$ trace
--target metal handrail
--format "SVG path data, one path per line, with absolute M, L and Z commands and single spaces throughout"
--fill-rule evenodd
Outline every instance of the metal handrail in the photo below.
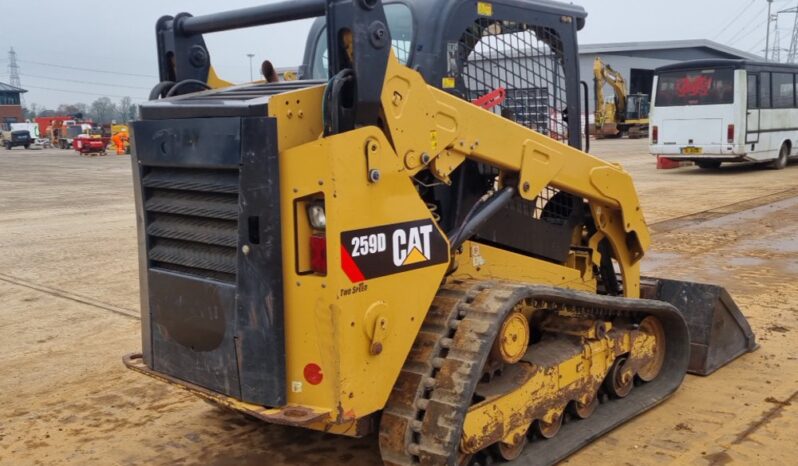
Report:
M 275 3 L 199 16 L 179 18 L 176 29 L 183 35 L 189 35 L 209 33 L 271 24 L 318 17 L 325 14 L 326 0 L 290 0 Z

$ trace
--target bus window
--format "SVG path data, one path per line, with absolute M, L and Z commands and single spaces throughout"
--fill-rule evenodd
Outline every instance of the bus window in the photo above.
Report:
M 773 73 L 772 77 L 773 89 L 773 108 L 793 108 L 795 104 L 794 100 L 795 94 L 794 90 L 793 73 Z
M 758 75 L 752 74 L 747 75 L 747 109 L 754 109 L 758 108 L 758 101 L 757 97 L 758 93 Z
M 734 69 L 709 69 L 707 70 L 694 70 L 666 72 L 659 75 L 656 99 L 656 106 L 660 107 L 671 106 L 684 106 L 730 104 L 734 102 Z
M 770 72 L 763 72 L 760 76 L 760 81 L 759 108 L 771 108 L 771 85 Z

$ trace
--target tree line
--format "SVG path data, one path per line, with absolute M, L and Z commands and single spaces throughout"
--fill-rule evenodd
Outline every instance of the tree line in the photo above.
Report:
M 90 119 L 96 123 L 105 124 L 113 122 L 120 123 L 126 123 L 136 119 L 137 113 L 137 106 L 132 103 L 131 97 L 123 97 L 118 103 L 113 101 L 107 97 L 100 97 L 90 104 L 83 103 L 63 104 L 54 109 L 50 109 L 35 103 L 32 103 L 23 108 L 24 118 L 32 121 L 37 117 L 57 116 L 68 115 L 82 115 L 82 119 Z

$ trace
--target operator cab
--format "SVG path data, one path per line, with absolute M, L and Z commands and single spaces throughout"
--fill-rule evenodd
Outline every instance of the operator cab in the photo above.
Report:
M 524 1 L 477 2 L 476 9 L 473 1 L 449 0 L 443 8 L 437 3 L 420 0 L 384 1 L 384 8 L 392 42 L 393 51 L 399 61 L 420 72 L 428 83 L 473 102 L 501 89 L 504 99 L 490 109 L 539 132 L 578 148 L 582 147 L 580 118 L 568 119 L 567 115 L 580 115 L 579 87 L 576 34 L 585 24 L 586 12 L 581 7 L 542 0 Z M 326 25 L 324 18 L 317 18 L 311 27 L 300 72 L 300 79 L 329 79 Z
M 639 120 L 648 118 L 650 111 L 650 99 L 648 95 L 644 94 L 632 94 L 627 97 L 627 107 L 625 120 Z
M 392 51 L 400 62 L 420 72 L 428 83 L 554 139 L 582 149 L 582 118 L 568 116 L 581 114 L 576 32 L 584 26 L 586 14 L 581 7 L 545 1 L 526 1 L 523 5 L 511 0 L 476 4 L 470 1 L 451 0 L 442 7 L 439 3 L 418 0 L 384 1 L 384 9 L 391 36 Z M 516 200 L 501 213 L 496 225 L 486 225 L 478 235 L 481 240 L 540 258 L 565 261 L 570 245 L 567 234 L 562 233 L 581 220 L 580 199 L 548 188 L 535 203 Z M 498 170 L 467 160 L 452 178 L 454 189 L 427 187 L 420 189 L 426 202 L 438 206 L 442 213 L 439 223 L 447 231 L 462 222 L 467 213 L 499 175 Z M 325 79 L 329 78 L 327 36 L 325 18 L 317 18 L 310 30 L 300 74 L 301 78 Z M 419 175 L 426 184 L 436 183 L 428 172 Z M 459 196 L 452 198 L 451 191 L 459 191 Z M 635 107 L 647 114 L 647 104 L 643 108 Z

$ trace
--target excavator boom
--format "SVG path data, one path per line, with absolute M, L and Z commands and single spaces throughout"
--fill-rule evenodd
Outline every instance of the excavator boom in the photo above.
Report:
M 621 115 L 625 114 L 626 108 L 626 100 L 628 96 L 628 91 L 627 86 L 622 74 L 614 70 L 611 66 L 604 64 L 600 57 L 596 57 L 594 61 L 594 79 L 596 84 L 597 94 L 597 103 L 603 103 L 603 89 L 606 84 L 610 85 L 615 95 L 616 107 L 617 114 Z
M 595 109 L 595 123 L 597 135 L 604 137 L 617 137 L 629 132 L 630 138 L 636 138 L 641 136 L 643 132 L 647 131 L 648 123 L 648 96 L 641 94 L 630 95 L 626 82 L 622 74 L 603 62 L 601 58 L 597 56 L 594 61 L 593 69 L 594 75 Z M 605 100 L 604 89 L 608 83 L 614 92 L 614 98 L 612 102 Z

